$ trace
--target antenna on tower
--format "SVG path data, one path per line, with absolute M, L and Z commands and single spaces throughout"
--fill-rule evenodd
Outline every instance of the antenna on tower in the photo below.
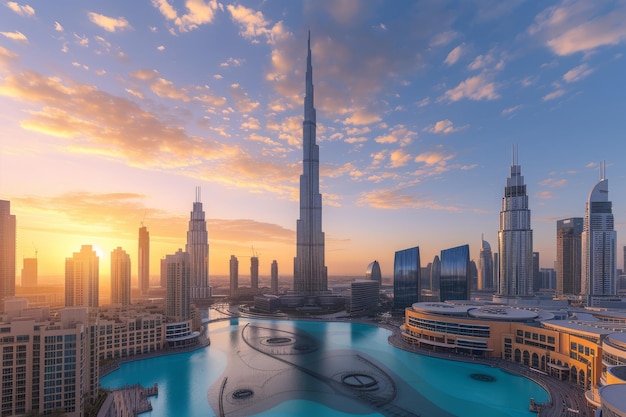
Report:
M 195 202 L 201 202 L 201 187 L 197 186 L 196 189 L 196 196 Z
M 147 214 L 147 211 L 145 211 L 141 221 L 140 224 L 141 227 L 145 226 L 144 225 L 145 218 Z

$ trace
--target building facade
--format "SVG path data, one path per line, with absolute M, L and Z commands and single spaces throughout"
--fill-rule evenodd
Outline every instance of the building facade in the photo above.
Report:
M 251 284 L 251 288 L 254 289 L 258 289 L 259 287 L 259 258 L 255 256 L 254 256 L 250 258 L 251 264 L 250 268 Z
M 378 282 L 380 287 L 381 284 L 382 286 L 382 276 L 380 267 L 379 262 L 375 260 L 369 264 L 366 270 L 365 277 L 366 280 L 373 280 Z
M 24 287 L 36 287 L 38 280 L 38 262 L 37 258 L 23 258 L 23 267 L 21 273 L 21 285 Z
M 518 163 L 516 154 L 514 151 L 512 164 L 502 200 L 502 206 L 500 214 L 500 227 L 498 235 L 498 248 L 500 256 L 499 295 L 512 297 L 533 295 L 533 233 L 531 227 L 531 216 L 524 178 L 521 174 L 521 167 Z
M 131 304 L 131 264 L 130 257 L 120 246 L 111 252 L 111 270 L 110 274 L 111 288 L 111 304 L 119 304 L 126 306 Z
M 314 93 L 312 77 L 311 50 L 309 33 L 306 75 L 306 92 L 304 102 L 303 140 L 303 173 L 300 177 L 300 217 L 297 221 L 296 230 L 297 247 L 294 262 L 294 291 L 308 295 L 314 295 L 328 290 L 327 275 L 327 268 L 325 264 L 325 236 L 322 230 L 322 199 L 319 189 L 319 147 L 316 143 L 316 111 L 314 107 Z
M 609 200 L 608 179 L 604 178 L 604 171 L 601 179 L 592 189 L 588 198 L 583 224 L 582 241 L 582 278 L 583 292 L 589 301 L 594 296 L 616 295 L 616 243 L 617 237 L 614 228 L 614 220 L 612 212 L 612 204 Z
M 557 249 L 556 276 L 556 292 L 557 296 L 570 295 L 578 295 L 581 291 L 581 274 L 583 218 L 576 217 L 566 219 L 558 220 L 556 229 Z
M 271 278 L 270 282 L 271 288 L 271 293 L 274 294 L 278 294 L 278 265 L 276 260 L 273 260 L 271 266 Z
M 149 233 L 146 227 L 142 225 L 139 229 L 138 244 L 138 287 L 141 295 L 144 296 L 148 294 L 150 273 L 149 265 L 150 263 L 150 242 Z
M 168 320 L 175 322 L 181 322 L 190 319 L 190 284 L 191 264 L 189 254 L 179 249 L 175 254 L 167 255 L 165 259 L 165 263 L 167 278 L 166 303 L 165 313 Z
M 374 314 L 379 300 L 379 293 L 380 285 L 378 281 L 372 280 L 358 280 L 351 283 L 351 298 L 349 307 L 351 315 L 364 314 Z
M 478 290 L 485 291 L 491 291 L 495 290 L 493 275 L 494 266 L 493 265 L 493 257 L 491 247 L 488 242 L 481 238 L 481 246 L 478 265 Z
M 209 248 L 207 227 L 202 203 L 200 200 L 200 189 L 196 188 L 196 200 L 193 204 L 193 209 L 190 214 L 189 228 L 187 234 L 187 238 L 186 251 L 189 255 L 190 265 L 191 289 L 190 290 L 191 298 L 206 298 L 210 296 L 208 263 L 209 257 Z
M 440 301 L 455 300 L 469 300 L 470 294 L 470 270 L 469 245 L 463 245 L 457 247 L 444 250 L 441 251 L 441 270 L 439 292 Z
M 419 297 L 421 293 L 420 282 L 420 276 L 421 268 L 420 261 L 419 246 L 395 252 L 394 263 L 394 300 L 393 304 L 394 310 L 403 310 L 415 303 L 419 301 Z
M 238 288 L 238 260 L 235 255 L 231 255 L 229 267 L 230 275 L 230 296 L 234 298 L 237 294 Z
M 80 252 L 75 252 L 72 258 L 66 258 L 65 265 L 65 307 L 99 307 L 99 258 L 91 245 L 82 245 Z
M 11 296 L 15 296 L 16 262 L 16 216 L 10 213 L 10 201 L 4 200 L 0 200 L 0 300 L 5 297 Z

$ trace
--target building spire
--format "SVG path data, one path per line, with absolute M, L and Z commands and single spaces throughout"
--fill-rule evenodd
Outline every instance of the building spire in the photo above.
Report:
M 306 81 L 304 113 L 304 119 L 316 123 L 316 117 L 314 105 L 314 95 L 312 75 L 311 47 L 310 34 L 309 30 L 308 39 L 307 61 L 306 76 Z

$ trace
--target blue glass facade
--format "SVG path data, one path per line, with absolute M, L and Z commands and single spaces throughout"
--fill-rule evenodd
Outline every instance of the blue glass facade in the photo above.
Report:
M 403 310 L 414 303 L 419 302 L 419 295 L 421 290 L 420 285 L 420 272 L 421 267 L 420 263 L 419 247 L 412 248 L 395 252 L 394 265 L 394 310 Z
M 440 297 L 440 301 L 455 300 L 469 300 L 470 292 L 470 265 L 469 244 L 457 247 L 448 249 L 441 251 Z

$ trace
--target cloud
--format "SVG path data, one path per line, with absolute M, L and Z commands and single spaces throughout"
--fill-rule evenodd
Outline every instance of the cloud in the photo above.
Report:
M 382 144 L 398 143 L 402 146 L 405 146 L 411 143 L 413 139 L 417 137 L 417 132 L 412 131 L 408 129 L 403 125 L 397 125 L 392 128 L 388 134 L 379 136 L 375 138 L 375 142 Z
M 542 186 L 546 186 L 550 188 L 559 188 L 565 186 L 567 183 L 567 179 L 559 179 L 549 178 L 545 180 L 544 180 L 539 183 Z
M 548 101 L 556 99 L 564 95 L 565 94 L 565 90 L 560 88 L 556 90 L 543 96 L 542 100 L 544 101 Z
M 446 135 L 450 133 L 457 132 L 465 129 L 469 127 L 469 125 L 458 127 L 454 127 L 452 122 L 448 119 L 447 119 L 436 122 L 434 125 L 430 125 L 422 130 L 432 133 Z
M 496 87 L 495 83 L 487 81 L 484 73 L 476 76 L 468 78 L 456 87 L 445 92 L 443 98 L 453 102 L 466 98 L 472 100 L 493 100 L 500 97 L 496 91 Z
M 349 137 L 344 140 L 344 142 L 351 144 L 358 143 L 364 143 L 368 141 L 368 138 L 366 137 Z
M 523 105 L 519 104 L 508 108 L 506 108 L 501 111 L 501 115 L 507 115 L 511 114 L 515 112 L 523 107 Z
M 1 46 L 0 47 L 0 64 L 5 65 L 12 61 L 14 61 L 18 56 L 17 54 Z
M 165 50 L 165 46 L 161 45 L 159 45 L 156 49 L 160 51 L 161 51 Z
M 35 15 L 35 11 L 34 8 L 29 5 L 26 5 L 22 6 L 15 2 L 10 1 L 6 3 L 6 6 L 14 12 L 18 14 L 18 15 L 30 17 Z
M 448 44 L 458 37 L 458 33 L 453 31 L 444 31 L 434 36 L 429 43 L 431 47 L 443 46 Z
M 121 31 L 132 28 L 129 23 L 124 17 L 113 18 L 93 12 L 89 12 L 88 16 L 92 23 L 97 25 L 107 31 L 113 33 L 119 30 Z
M 561 56 L 590 51 L 603 46 L 614 46 L 626 42 L 626 6 L 622 3 L 618 3 L 613 7 L 609 8 L 605 6 L 605 2 L 586 0 L 581 1 L 563 0 L 560 4 L 546 9 L 536 16 L 534 23 L 529 27 L 528 32 L 531 36 L 536 36 L 555 54 Z
M 445 166 L 447 161 L 454 158 L 455 154 L 447 154 L 443 152 L 439 152 L 429 151 L 430 152 L 425 152 L 419 155 L 415 158 L 415 162 L 420 162 L 430 166 L 437 165 Z
M 464 52 L 463 49 L 463 45 L 459 45 L 456 47 L 449 53 L 444 61 L 444 63 L 450 66 L 454 65 L 457 62 Z
M 64 31 L 64 28 L 63 27 L 59 22 L 55 21 L 55 31 L 62 32 Z
M 451 206 L 444 206 L 439 203 L 425 198 L 414 193 L 408 193 L 402 190 L 384 189 L 363 193 L 357 204 L 361 206 L 368 206 L 373 208 L 386 209 L 422 209 L 441 210 L 457 212 L 461 209 Z
M 547 191 L 543 191 L 535 194 L 535 198 L 543 200 L 552 199 L 554 198 L 554 194 L 551 192 Z
M 593 72 L 593 69 L 589 68 L 587 64 L 585 63 L 570 70 L 563 75 L 563 80 L 568 83 L 578 82 L 585 78 Z
M 343 123 L 347 125 L 367 125 L 378 122 L 382 119 L 380 115 L 373 112 L 368 109 L 357 109 L 350 116 L 345 119 Z
M 390 164 L 390 168 L 397 168 L 405 166 L 411 159 L 411 155 L 406 153 L 402 149 L 398 149 L 393 151 L 389 154 Z
M 167 2 L 169 0 L 151 0 L 153 6 L 157 8 L 166 19 L 174 24 L 180 32 L 188 32 L 195 29 L 204 24 L 211 23 L 215 16 L 216 10 L 223 10 L 223 6 L 215 0 L 210 0 L 206 2 L 202 0 L 185 0 L 185 6 L 187 13 L 179 15 L 175 8 Z
M 244 61 L 245 63 L 245 59 L 229 57 L 225 62 L 220 63 L 220 67 L 228 67 L 233 66 L 237 67 L 241 66 Z
M 243 89 L 239 84 L 232 84 L 230 88 L 230 93 L 239 111 L 245 113 L 251 112 L 255 110 L 260 104 L 260 103 L 249 98 L 248 94 Z
M 24 34 L 19 31 L 15 31 L 13 32 L 0 32 L 0 34 L 4 36 L 9 39 L 19 42 L 21 42 L 28 43 L 28 39 Z

